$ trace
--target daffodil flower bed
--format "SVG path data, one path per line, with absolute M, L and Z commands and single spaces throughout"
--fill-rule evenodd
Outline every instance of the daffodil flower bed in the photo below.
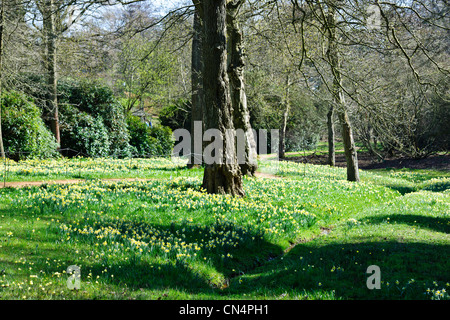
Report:
M 351 282 L 372 259 L 383 256 L 388 247 L 381 248 L 355 244 L 362 239 L 396 238 L 390 228 L 396 228 L 411 241 L 423 234 L 422 228 L 432 226 L 437 232 L 436 236 L 426 232 L 423 236 L 439 239 L 439 250 L 446 250 L 444 233 L 448 228 L 449 196 L 447 192 L 420 191 L 404 196 L 396 190 L 374 182 L 379 180 L 377 174 L 362 173 L 363 181 L 359 183 L 346 182 L 344 169 L 286 163 L 264 163 L 261 168 L 285 176 L 281 179 L 263 178 L 243 178 L 246 196 L 242 198 L 208 194 L 201 187 L 201 171 L 182 170 L 182 164 L 162 159 L 134 160 L 138 179 L 142 170 L 148 178 L 155 172 L 157 179 L 125 181 L 88 180 L 71 184 L 0 190 L 0 292 L 7 297 L 57 299 L 62 297 L 79 298 L 157 298 L 165 295 L 171 298 L 184 297 L 207 298 L 236 297 L 273 297 L 303 298 L 305 294 L 318 299 L 367 295 L 353 288 Z M 436 279 L 436 287 L 418 276 L 419 281 L 406 283 L 411 277 L 397 278 L 393 275 L 382 283 L 384 290 L 380 298 L 411 295 L 435 299 L 446 299 L 446 279 Z M 82 169 L 86 174 L 109 170 L 118 174 L 131 167 L 129 160 L 97 160 L 85 160 Z M 82 271 L 82 289 L 78 292 L 68 291 L 66 270 L 69 265 L 78 265 Z M 402 222 L 403 217 L 417 216 L 417 230 L 400 228 L 396 223 Z M 46 167 L 42 163 L 36 174 L 43 176 Z M 65 166 L 56 163 L 47 170 L 57 170 Z M 393 249 L 390 258 L 399 253 Z M 425 179 L 419 183 L 435 183 Z M 300 288 L 309 288 L 306 294 Z M 341 292 L 336 284 L 342 284 Z
M 86 158 L 79 157 L 68 159 L 30 159 L 17 162 L 13 160 L 9 159 L 0 163 L 0 182 L 26 181 L 79 178 L 83 179 L 108 178 L 124 178 L 129 177 L 150 178 L 160 178 L 169 177 L 176 174 L 177 170 L 185 169 L 186 160 L 181 158 L 168 158 L 130 159 L 94 158 Z

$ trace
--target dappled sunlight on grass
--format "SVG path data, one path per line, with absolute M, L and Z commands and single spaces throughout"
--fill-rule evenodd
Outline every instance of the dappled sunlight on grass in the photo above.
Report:
M 137 170 L 148 171 L 148 177 L 163 171 L 165 178 L 133 181 L 106 181 L 95 179 L 64 185 L 0 189 L 0 291 L 3 298 L 38 299 L 157 299 L 261 299 L 445 299 L 448 288 L 448 269 L 450 213 L 450 194 L 441 190 L 446 177 L 400 174 L 387 177 L 381 173 L 361 172 L 362 183 L 346 182 L 344 169 L 282 162 L 263 161 L 260 168 L 272 170 L 284 178 L 244 177 L 245 198 L 207 194 L 201 187 L 201 169 L 190 171 L 159 160 L 136 160 Z M 382 290 L 371 291 L 366 288 L 366 268 L 372 264 L 380 266 L 382 273 Z M 67 289 L 67 268 L 71 264 L 82 269 L 82 289 L 77 292 Z M 121 173 L 128 160 L 115 160 L 106 165 L 118 168 L 112 175 Z M 92 166 L 93 173 L 98 162 L 92 162 L 83 169 Z M 403 193 L 397 189 L 408 186 L 412 189 Z

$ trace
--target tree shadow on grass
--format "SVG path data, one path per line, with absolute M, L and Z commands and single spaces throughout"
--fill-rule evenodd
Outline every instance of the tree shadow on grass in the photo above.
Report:
M 402 196 L 409 193 L 417 192 L 423 190 L 423 191 L 438 192 L 443 192 L 448 189 L 450 188 L 450 184 L 449 182 L 444 180 L 445 181 L 436 181 L 431 183 L 427 182 L 418 183 L 417 182 L 415 186 L 409 185 L 392 184 L 388 183 L 384 184 L 380 184 L 386 187 L 399 192 Z
M 244 293 L 249 297 L 259 297 L 272 299 L 283 296 L 287 291 L 290 297 L 324 299 L 331 297 L 339 299 L 427 299 L 431 297 L 425 291 L 436 282 L 442 287 L 450 281 L 448 273 L 449 267 L 450 245 L 433 245 L 422 243 L 404 243 L 392 241 L 376 241 L 371 239 L 356 243 L 331 243 L 320 239 L 306 243 L 299 244 L 287 253 L 283 254 L 282 248 L 260 238 L 258 234 L 230 223 L 220 231 L 233 230 L 237 233 L 241 232 L 241 240 L 236 248 L 224 247 L 198 251 L 199 259 L 182 262 L 178 262 L 172 258 L 149 264 L 146 259 L 130 262 L 119 261 L 110 263 L 110 272 L 114 274 L 114 283 L 125 284 L 131 291 L 143 288 L 150 290 L 181 290 L 194 296 L 203 294 L 217 298 L 242 298 Z M 205 234 L 207 226 L 183 224 L 159 225 L 152 224 L 148 226 L 168 235 L 178 235 L 181 231 L 186 235 L 185 242 L 200 242 L 199 234 Z M 382 289 L 378 290 L 368 290 L 366 281 L 368 277 L 367 268 L 371 265 L 378 265 L 381 270 Z M 431 226 L 436 220 L 421 220 L 411 217 L 424 226 Z M 98 273 L 105 266 L 102 262 L 91 267 Z M 223 260 L 221 255 L 231 253 L 233 258 Z M 213 279 L 218 272 L 221 276 L 219 283 Z M 139 224 L 132 228 L 142 229 L 143 225 Z M 249 241 L 253 237 L 260 240 Z M 207 262 L 203 262 L 202 258 L 206 258 Z
M 284 255 L 281 247 L 258 237 L 258 233 L 231 223 L 220 227 L 216 225 L 216 231 L 233 231 L 240 236 L 236 246 L 221 246 L 197 251 L 198 258 L 181 262 L 169 255 L 147 253 L 132 255 L 126 253 L 109 259 L 93 257 L 105 250 L 93 245 L 92 240 L 82 235 L 71 235 L 71 243 L 61 241 L 61 235 L 54 232 L 36 242 L 28 240 L 19 244 L 3 244 L 3 250 L 8 250 L 12 260 L 4 263 L 8 276 L 18 265 L 12 261 L 22 256 L 32 263 L 33 274 L 42 269 L 47 276 L 65 270 L 69 265 L 80 265 L 82 272 L 82 292 L 90 281 L 97 297 L 109 297 L 108 288 L 126 289 L 123 299 L 147 290 L 141 297 L 150 297 L 152 293 L 173 290 L 195 297 L 200 296 L 221 299 L 227 298 L 258 297 L 273 299 L 289 293 L 289 297 L 309 298 L 366 299 L 428 299 L 427 288 L 442 289 L 450 280 L 448 272 L 450 268 L 450 245 L 434 245 L 422 243 L 404 243 L 374 239 L 352 243 L 336 243 L 326 236 L 307 243 L 301 243 Z M 149 228 L 167 236 L 185 234 L 185 243 L 211 239 L 204 236 L 209 226 L 184 223 L 167 225 L 139 223 L 128 223 L 126 229 L 145 230 Z M 366 283 L 368 277 L 367 268 L 371 265 L 380 266 L 382 286 L 380 290 L 368 290 Z M 84 253 L 91 251 L 92 258 L 86 260 L 73 253 L 78 248 Z M 93 283 L 98 275 L 105 286 L 96 287 Z M 94 226 L 99 229 L 110 226 L 107 221 Z M 47 264 L 47 258 L 58 260 L 57 264 Z M 221 254 L 232 254 L 233 258 L 222 259 Z M 69 295 L 66 297 L 76 299 L 85 296 Z M 424 220 L 421 224 L 426 225 L 432 221 Z M 92 274 L 92 280 L 87 279 L 88 272 Z
M 326 299 L 331 296 L 335 299 L 430 299 L 426 288 L 443 289 L 450 280 L 448 272 L 450 265 L 448 258 L 450 254 L 450 245 L 432 245 L 421 243 L 399 243 L 390 241 L 382 242 L 366 242 L 347 244 L 323 244 L 313 242 L 299 245 L 282 258 L 278 258 L 240 278 L 236 278 L 227 293 L 233 295 L 270 293 L 273 298 L 282 298 L 287 292 L 292 297 L 303 299 L 313 298 Z M 367 274 L 367 268 L 372 265 L 380 266 L 382 284 L 380 289 L 370 290 L 367 286 L 367 279 L 372 274 Z
M 162 291 L 170 289 L 177 290 L 190 294 L 205 294 L 209 295 L 216 291 L 220 292 L 220 288 L 226 278 L 223 274 L 232 269 L 229 265 L 237 262 L 219 260 L 220 249 L 197 251 L 199 255 L 208 259 L 204 262 L 200 258 L 196 260 L 178 261 L 171 254 L 167 255 L 157 250 L 156 254 L 146 252 L 140 253 L 123 252 L 116 256 L 108 257 L 108 250 L 94 244 L 90 238 L 74 234 L 63 234 L 54 229 L 41 239 L 30 238 L 27 230 L 15 235 L 13 239 L 1 242 L 4 258 L 0 257 L 0 270 L 8 282 L 19 283 L 33 275 L 54 281 L 59 281 L 57 292 L 63 292 L 69 299 L 88 298 L 94 294 L 94 298 L 107 298 L 113 296 L 107 288 L 113 288 L 117 292 L 124 290 L 128 292 L 141 294 L 141 290 L 151 290 Z M 91 290 L 91 295 L 76 294 L 72 295 L 67 289 L 66 285 L 69 275 L 64 274 L 68 267 L 74 265 L 81 269 L 81 291 Z M 191 226 L 183 224 L 176 226 L 148 225 L 154 229 L 169 236 L 178 230 L 188 235 L 184 240 L 188 242 L 201 227 Z M 99 229 L 108 227 L 108 223 L 95 225 Z M 142 223 L 134 227 L 139 230 L 144 227 Z M 121 298 L 130 298 L 125 295 Z M 146 294 L 151 295 L 151 291 Z
M 157 290 L 161 291 L 170 289 L 179 290 L 189 293 L 209 293 L 213 292 L 215 288 L 204 275 L 194 272 L 186 263 L 178 263 L 170 261 L 162 262 L 150 262 L 145 257 L 136 261 L 114 261 L 107 263 L 97 263 L 86 267 L 86 272 L 92 273 L 95 279 L 95 275 L 101 275 L 101 280 L 118 287 L 126 287 L 129 291 L 152 290 Z M 103 275 L 105 269 L 108 271 Z
M 391 223 L 405 224 L 410 226 L 424 228 L 433 231 L 441 232 L 445 233 L 450 234 L 450 219 L 446 218 L 436 217 L 430 217 L 421 215 L 407 214 L 387 214 L 385 215 L 381 215 L 373 216 L 365 218 L 366 223 L 373 224 L 379 224 L 383 222 L 388 221 Z
M 392 184 L 382 184 L 382 185 L 395 191 L 397 191 L 403 196 L 406 194 L 416 192 L 418 191 L 418 188 L 413 186 L 408 186 Z
M 349 244 L 318 240 L 298 245 L 282 257 L 282 248 L 261 237 L 257 230 L 229 223 L 214 226 L 216 233 L 207 235 L 211 225 L 185 223 L 159 224 L 140 221 L 128 221 L 120 230 L 122 235 L 126 230 L 140 232 L 142 242 L 146 240 L 144 230 L 155 230 L 168 242 L 175 236 L 180 237 L 184 234 L 183 240 L 187 243 L 212 241 L 216 237 L 227 233 L 236 235 L 235 242 L 229 242 L 209 248 L 202 246 L 197 258 L 181 263 L 172 255 L 166 255 L 162 252 L 143 253 L 141 259 L 128 254 L 128 261 L 119 256 L 108 259 L 78 259 L 73 254 L 75 248 L 85 247 L 97 254 L 102 250 L 108 255 L 106 249 L 94 249 L 93 239 L 81 235 L 71 234 L 72 239 L 78 240 L 76 244 L 61 241 L 61 234 L 49 232 L 49 237 L 45 238 L 50 248 L 34 250 L 34 242 L 28 241 L 26 250 L 20 246 L 9 248 L 16 257 L 26 256 L 34 262 L 33 271 L 43 269 L 48 273 L 64 271 L 68 266 L 81 263 L 83 282 L 88 271 L 94 276 L 99 275 L 107 285 L 120 287 L 135 292 L 142 290 L 181 290 L 194 296 L 204 294 L 213 297 L 243 297 L 243 293 L 253 296 L 268 296 L 272 298 L 287 292 L 304 297 L 322 292 L 333 293 L 334 297 L 348 299 L 417 299 L 428 298 L 424 291 L 436 281 L 442 284 L 450 281 L 448 273 L 450 250 L 450 245 L 433 245 L 422 243 L 402 243 L 369 239 L 363 242 Z M 448 219 L 410 215 L 395 215 L 369 218 L 371 223 L 378 223 L 389 217 L 391 222 L 406 223 L 448 233 Z M 381 269 L 381 278 L 384 283 L 381 290 L 369 290 L 366 285 L 368 265 L 378 265 Z M 97 230 L 111 226 L 118 227 L 114 219 L 105 219 L 94 224 Z M 46 265 L 47 256 L 61 261 L 56 265 Z M 109 273 L 102 273 L 106 267 Z M 407 283 L 414 278 L 414 284 Z M 54 245 L 55 241 L 60 241 L 59 245 Z M 94 239 L 98 243 L 105 241 Z M 234 257 L 228 258 L 228 253 Z
M 136 232 L 135 236 L 141 241 L 149 243 L 151 238 L 155 236 L 166 243 L 171 243 L 170 247 L 174 247 L 177 243 L 198 244 L 200 249 L 192 249 L 187 252 L 192 256 L 186 259 L 176 257 L 177 251 L 167 253 L 157 246 L 144 248 L 143 252 L 126 253 L 127 259 L 115 258 L 108 259 L 106 254 L 97 262 L 87 267 L 94 276 L 101 274 L 106 267 L 109 274 L 113 274 L 115 279 L 107 279 L 111 283 L 123 285 L 132 290 L 148 289 L 152 290 L 173 289 L 180 290 L 192 294 L 222 294 L 222 289 L 228 286 L 229 279 L 262 265 L 271 259 L 284 253 L 282 248 L 266 240 L 256 231 L 228 222 L 214 223 L 208 226 L 196 224 L 183 223 L 166 225 L 155 224 L 138 221 L 127 221 L 122 225 L 118 225 L 113 222 L 104 221 L 95 225 L 97 230 L 113 227 L 118 229 L 122 234 Z M 91 243 L 92 239 L 81 236 L 73 235 L 80 243 Z M 215 232 L 209 233 L 212 228 Z

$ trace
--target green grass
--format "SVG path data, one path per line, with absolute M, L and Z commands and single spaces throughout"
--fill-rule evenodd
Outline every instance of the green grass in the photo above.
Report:
M 436 170 L 400 169 L 382 169 L 380 170 L 374 170 L 367 174 L 364 171 L 361 178 L 365 181 L 369 181 L 376 184 L 380 184 L 399 191 L 403 194 L 424 190 L 441 192 L 450 189 L 450 172 L 446 171 Z
M 16 162 L 11 160 L 1 163 L 0 170 L 0 182 L 41 181 L 48 181 L 70 179 L 122 179 L 129 178 L 152 179 L 163 179 L 181 176 L 198 176 L 201 170 L 186 170 L 185 161 L 176 159 L 166 158 L 140 159 L 113 159 L 97 158 L 93 159 L 87 158 L 73 158 L 71 159 L 48 159 L 44 160 L 34 159 Z
M 448 272 L 450 265 L 448 259 L 450 252 L 449 196 L 438 193 L 421 192 L 394 199 L 386 204 L 375 206 L 356 215 L 350 220 L 337 224 L 329 234 L 307 243 L 299 245 L 282 257 L 235 280 L 251 292 L 256 286 L 256 297 L 273 296 L 282 296 L 286 299 L 293 298 L 314 298 L 318 291 L 325 293 L 332 298 L 367 299 L 433 299 L 448 298 L 449 282 Z M 381 267 L 381 290 L 368 290 L 365 284 L 368 276 L 366 271 L 371 264 Z
M 78 169 L 91 178 L 82 182 L 68 185 L 47 185 L 17 189 L 0 189 L 0 295 L 2 299 L 422 299 L 448 299 L 450 239 L 450 194 L 448 190 L 448 175 L 432 171 L 395 171 L 361 172 L 362 183 L 345 182 L 345 169 L 289 163 L 262 162 L 260 171 L 276 173 L 283 178 L 244 178 L 246 197 L 242 198 L 206 194 L 201 188 L 201 170 L 187 170 L 166 160 L 157 159 L 133 160 L 134 177 L 129 160 L 99 161 L 84 159 L 85 163 L 69 171 L 75 174 Z M 61 177 L 65 163 L 43 161 L 32 164 L 36 168 L 47 168 L 47 172 L 36 170 L 36 177 Z M 378 265 L 381 270 L 382 289 L 368 290 L 366 269 L 371 265 Z M 66 269 L 72 265 L 81 267 L 81 290 L 68 290 Z M 149 181 L 100 181 L 105 177 L 149 178 Z M 14 177 L 20 181 L 23 172 L 17 170 Z
M 313 154 L 320 155 L 327 155 L 328 153 L 328 144 L 324 142 L 319 142 L 317 146 L 313 149 L 309 150 L 295 151 L 286 152 L 285 156 L 287 159 L 295 157 L 301 157 L 308 156 Z M 335 153 L 338 154 L 342 154 L 344 153 L 344 149 L 343 144 L 342 142 L 337 142 L 335 146 Z

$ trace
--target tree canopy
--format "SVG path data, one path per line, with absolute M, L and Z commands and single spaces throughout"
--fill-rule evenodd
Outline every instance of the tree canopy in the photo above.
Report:
M 159 135 L 145 126 L 157 127 L 167 133 L 183 127 L 193 134 L 195 123 L 201 121 L 203 130 L 217 129 L 224 144 L 223 157 L 232 159 L 230 163 L 213 169 L 206 164 L 204 186 L 211 186 L 211 192 L 224 192 L 242 195 L 239 185 L 242 175 L 255 173 L 260 140 L 252 133 L 259 130 L 279 130 L 279 141 L 268 141 L 282 160 L 290 152 L 314 149 L 321 140 L 328 144 L 328 165 L 335 166 L 335 143 L 343 142 L 349 181 L 358 181 L 358 150 L 362 148 L 379 160 L 394 156 L 418 158 L 449 149 L 449 92 L 448 7 L 443 0 L 412 1 L 326 0 L 266 0 L 178 1 L 168 8 L 155 1 L 27 0 L 2 0 L 0 10 L 0 88 L 4 101 L 0 121 L 0 155 L 18 146 L 12 142 L 10 111 L 19 112 L 23 104 L 11 105 L 13 95 L 36 107 L 32 114 L 39 114 L 45 127 L 40 130 L 43 139 L 56 150 L 68 147 L 99 156 L 116 155 L 130 156 L 148 153 L 168 156 L 173 142 L 153 141 Z M 226 129 L 243 131 L 245 139 L 242 146 L 226 133 Z M 57 145 L 51 142 L 45 130 L 51 130 Z M 237 167 L 238 158 L 245 161 Z M 192 143 L 190 156 L 195 155 Z

